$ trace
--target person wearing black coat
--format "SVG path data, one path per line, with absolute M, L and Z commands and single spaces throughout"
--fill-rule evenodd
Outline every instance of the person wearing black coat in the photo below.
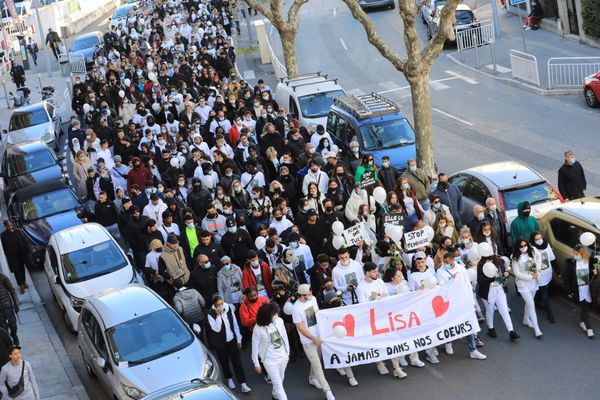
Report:
M 17 325 L 16 314 L 19 310 L 19 301 L 15 291 L 8 277 L 1 273 L 0 274 L 0 326 L 6 330 L 10 330 L 10 335 L 12 338 L 15 345 L 19 345 L 19 339 L 17 335 Z
M 212 265 L 220 269 L 221 265 L 221 258 L 226 255 L 222 248 L 220 244 L 217 244 L 213 238 L 211 233 L 205 230 L 201 231 L 201 235 L 199 244 L 195 248 L 193 256 L 193 260 L 197 260 L 198 256 L 202 254 L 206 255 L 209 259 Z
M 566 151 L 564 163 L 558 170 L 558 189 L 564 200 L 571 200 L 584 197 L 587 186 L 585 175 L 582 165 L 577 161 L 575 153 L 571 151 Z
M 23 293 L 28 286 L 26 282 L 25 266 L 27 253 L 28 253 L 23 235 L 15 229 L 13 221 L 9 219 L 4 222 L 6 229 L 0 236 L 2 245 L 10 271 L 14 274 L 16 281 L 20 288 L 20 292 Z
M 142 215 L 139 209 L 135 206 L 129 207 L 130 218 L 126 219 L 127 224 L 123 233 L 124 236 L 132 250 L 137 268 L 141 270 L 144 266 L 147 252 L 145 250 L 145 242 L 142 236 L 143 231 L 145 230 L 148 217 Z
M 18 88 L 25 86 L 25 71 L 22 65 L 17 64 L 17 60 L 13 60 L 13 63 L 10 72 L 11 77 L 12 76 L 13 80 L 17 87 Z
M 0 364 L 2 365 L 6 364 L 9 360 L 9 356 L 12 346 L 14 346 L 13 340 L 9 334 L 4 328 L 0 327 Z
M 568 297 L 579 304 L 580 308 L 580 326 L 590 339 L 595 335 L 591 326 L 591 321 L 589 311 L 590 306 L 593 302 L 596 293 L 592 293 L 592 289 L 594 280 L 598 279 L 598 271 L 594 266 L 594 258 L 590 256 L 586 247 L 578 243 L 573 250 L 573 257 L 568 259 L 565 271 L 565 285 L 567 289 Z
M 211 299 L 218 293 L 217 282 L 217 278 L 218 268 L 210 262 L 206 255 L 200 255 L 197 260 L 193 263 L 194 267 L 190 271 L 190 277 L 187 283 L 187 286 L 195 289 L 205 298 Z
M 192 190 L 188 193 L 187 202 L 188 207 L 192 209 L 196 216 L 199 220 L 203 219 L 206 214 L 206 210 L 209 204 L 211 204 L 213 201 L 212 197 L 209 191 L 202 187 L 202 181 L 198 178 L 192 178 Z
M 249 250 L 255 250 L 255 245 L 250 235 L 246 230 L 237 228 L 235 220 L 232 218 L 228 218 L 226 223 L 227 229 L 227 233 L 224 234 L 221 239 L 220 245 L 225 254 L 231 257 L 233 263 L 239 266 L 244 264 Z

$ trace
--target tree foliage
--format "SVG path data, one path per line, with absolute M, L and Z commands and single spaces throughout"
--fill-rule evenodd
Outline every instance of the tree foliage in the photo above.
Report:
M 585 34 L 596 38 L 600 38 L 600 0 L 582 0 L 582 9 L 583 29 Z

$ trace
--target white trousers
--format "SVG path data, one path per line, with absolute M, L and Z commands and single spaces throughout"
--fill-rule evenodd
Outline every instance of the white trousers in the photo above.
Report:
M 523 321 L 525 322 L 529 321 L 533 327 L 536 334 L 541 333 L 538 323 L 537 316 L 535 309 L 535 305 L 534 298 L 536 290 L 532 291 L 531 289 L 527 288 L 519 290 L 521 296 L 525 303 L 524 312 L 524 316 Z
M 287 400 L 287 396 L 284 389 L 283 384 L 286 369 L 288 362 L 287 358 L 278 362 L 263 362 L 264 368 L 266 372 L 270 378 L 272 383 L 272 394 L 276 399 L 281 400 Z
M 493 329 L 494 327 L 494 307 L 496 306 L 500 315 L 501 316 L 508 331 L 513 331 L 513 326 L 510 315 L 508 311 L 507 299 L 504 291 L 502 285 L 490 286 L 488 297 L 486 304 L 486 321 L 488 328 Z
M 309 379 L 312 378 L 316 379 L 322 387 L 323 392 L 327 393 L 330 389 L 330 387 L 324 375 L 324 374 L 319 353 L 319 346 L 313 343 L 302 343 L 303 348 L 310 364 L 310 372 Z

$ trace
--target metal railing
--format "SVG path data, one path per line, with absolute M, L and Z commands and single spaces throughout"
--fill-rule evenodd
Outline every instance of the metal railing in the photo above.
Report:
M 84 56 L 80 54 L 70 54 L 69 57 L 70 73 L 74 75 L 77 74 L 84 74 L 87 72 L 86 69 L 86 61 L 85 56 Z
M 454 28 L 457 46 L 459 50 L 459 52 L 465 50 L 493 43 L 495 40 L 493 23 L 488 20 L 478 22 L 466 25 L 456 25 Z
M 585 78 L 585 77 L 600 71 L 600 57 L 559 57 L 555 58 L 550 58 L 547 63 L 548 75 L 548 81 L 549 89 L 568 88 L 580 88 Z
M 271 62 L 273 66 L 275 74 L 278 79 L 287 77 L 287 72 L 286 68 L 277 57 L 271 45 L 268 35 L 267 36 L 267 42 L 270 54 L 271 60 Z
M 536 57 L 530 54 L 511 49 L 510 50 L 510 58 L 512 74 L 513 78 L 522 80 L 534 84 L 540 88 L 540 82 L 538 66 Z

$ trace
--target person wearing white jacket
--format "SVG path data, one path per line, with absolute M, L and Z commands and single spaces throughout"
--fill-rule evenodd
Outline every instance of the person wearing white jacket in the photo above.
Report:
M 290 350 L 290 346 L 289 341 L 283 320 L 278 315 L 276 307 L 271 303 L 265 303 L 258 310 L 256 316 L 256 325 L 252 334 L 252 350 L 251 357 L 256 371 L 259 375 L 263 372 L 259 361 L 262 361 L 265 371 L 271 379 L 272 389 L 272 397 L 278 400 L 287 400 L 287 396 L 284 389 L 283 384 L 285 373 L 289 358 Z
M 153 193 L 150 197 L 149 203 L 144 207 L 143 211 L 143 215 L 148 217 L 154 219 L 159 226 L 163 224 L 163 218 L 162 216 L 163 212 L 167 210 L 167 206 L 157 195 Z
M 355 183 L 355 188 L 352 192 L 346 204 L 344 212 L 346 218 L 350 221 L 356 220 L 359 212 L 360 206 L 364 204 L 368 205 L 371 212 L 375 212 L 376 205 L 375 201 L 373 197 L 368 195 L 366 190 L 362 188 L 362 184 L 359 182 Z
M 518 238 L 514 243 L 512 255 L 512 270 L 516 279 L 517 289 L 525 303 L 523 324 L 533 328 L 536 338 L 541 339 L 542 333 L 539 327 L 535 307 L 534 298 L 538 288 L 538 281 L 540 277 L 539 269 L 541 265 L 541 258 L 540 253 L 531 246 L 528 241 L 523 238 Z
M 357 261 L 362 259 L 362 252 L 361 250 L 357 253 L 356 260 L 351 259 L 347 248 L 343 247 L 338 251 L 338 262 L 332 271 L 332 277 L 335 287 L 339 289 L 342 293 L 342 297 L 345 305 L 350 305 L 358 302 L 355 291 L 358 284 L 364 277 L 361 263 Z

